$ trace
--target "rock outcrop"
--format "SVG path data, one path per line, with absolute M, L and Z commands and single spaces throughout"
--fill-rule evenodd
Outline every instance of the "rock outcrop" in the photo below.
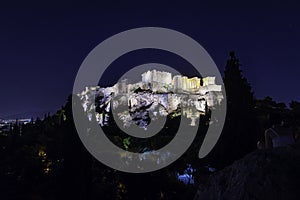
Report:
M 287 200 L 293 200 L 300 199 L 300 144 L 279 148 L 267 150 L 258 150 L 235 162 L 230 166 L 212 175 L 205 184 L 200 186 L 195 197 L 195 200 L 248 200 L 252 199 L 257 200 L 265 200 L 269 199 L 276 200 L 282 199 Z

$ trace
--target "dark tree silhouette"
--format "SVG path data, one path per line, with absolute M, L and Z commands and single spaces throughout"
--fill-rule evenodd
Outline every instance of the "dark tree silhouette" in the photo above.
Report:
M 235 56 L 234 52 L 230 52 L 230 58 L 227 62 L 224 74 L 224 83 L 226 91 L 227 99 L 227 114 L 224 128 L 222 134 L 218 143 L 216 147 L 215 151 L 217 158 L 217 163 L 221 168 L 231 163 L 235 160 L 240 158 L 248 153 L 252 151 L 256 148 L 256 144 L 259 138 L 259 132 L 257 129 L 257 121 L 255 116 L 254 107 L 254 96 L 250 86 L 246 78 L 242 74 L 239 61 Z
M 295 101 L 291 101 L 290 105 L 291 111 L 291 125 L 297 129 L 297 131 L 296 129 L 297 134 L 298 139 L 297 137 L 298 140 L 300 136 L 299 132 L 300 128 L 300 102 Z
M 64 132 L 63 145 L 63 153 L 64 159 L 62 171 L 61 182 L 61 192 L 59 198 L 62 199 L 89 199 L 89 192 L 91 181 L 91 171 L 92 157 L 81 142 L 76 130 L 73 120 L 72 108 L 72 104 L 80 104 L 80 100 L 73 102 L 71 96 L 70 96 L 66 105 L 64 108 L 66 116 L 66 119 L 62 126 Z M 82 109 L 82 121 L 88 120 Z

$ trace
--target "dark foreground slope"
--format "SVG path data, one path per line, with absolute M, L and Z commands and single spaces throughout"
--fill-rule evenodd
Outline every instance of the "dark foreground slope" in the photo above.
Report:
M 205 185 L 200 186 L 194 200 L 242 200 L 240 199 L 247 200 L 251 199 L 260 200 L 265 200 L 270 199 L 274 200 L 285 199 L 285 200 L 292 199 L 300 199 L 300 144 L 269 150 L 258 150 L 235 162 L 230 166 L 214 174 L 210 177 Z

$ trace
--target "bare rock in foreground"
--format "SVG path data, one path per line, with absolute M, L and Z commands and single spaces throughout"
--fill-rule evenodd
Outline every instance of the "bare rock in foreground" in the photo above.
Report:
M 268 150 L 258 150 L 235 162 L 230 166 L 214 174 L 210 177 L 205 185 L 200 186 L 195 197 L 195 200 L 260 200 L 266 200 L 270 199 L 275 200 L 293 200 L 300 199 L 300 144 Z

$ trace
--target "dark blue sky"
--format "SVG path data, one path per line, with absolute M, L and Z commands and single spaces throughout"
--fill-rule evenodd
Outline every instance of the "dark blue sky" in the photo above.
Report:
M 191 3 L 187 1 L 168 1 L 157 3 L 153 1 L 141 1 L 129 3 L 122 1 L 107 1 L 107 3 L 73 3 L 66 1 L 57 3 L 42 1 L 36 3 L 24 2 L 0 6 L 0 56 L 0 83 L 1 87 L 0 110 L 0 117 L 4 117 L 14 114 L 32 111 L 54 111 L 60 108 L 65 102 L 67 97 L 71 92 L 74 79 L 83 60 L 92 49 L 101 42 L 112 35 L 128 29 L 147 26 L 163 27 L 173 29 L 189 35 L 200 43 L 208 52 L 214 60 L 221 71 L 223 71 L 230 50 L 234 50 L 242 65 L 243 74 L 251 84 L 256 97 L 261 98 L 268 95 L 272 97 L 277 101 L 290 102 L 290 100 L 300 100 L 299 86 L 300 82 L 300 11 L 300 7 L 296 1 L 273 1 L 258 1 L 219 1 L 198 1 L 198 3 Z M 124 60 L 124 66 L 129 66 L 141 62 L 151 62 L 153 55 L 148 56 L 137 54 L 135 61 L 133 56 Z M 165 65 L 168 60 L 162 60 Z M 122 76 L 116 72 L 116 76 Z

